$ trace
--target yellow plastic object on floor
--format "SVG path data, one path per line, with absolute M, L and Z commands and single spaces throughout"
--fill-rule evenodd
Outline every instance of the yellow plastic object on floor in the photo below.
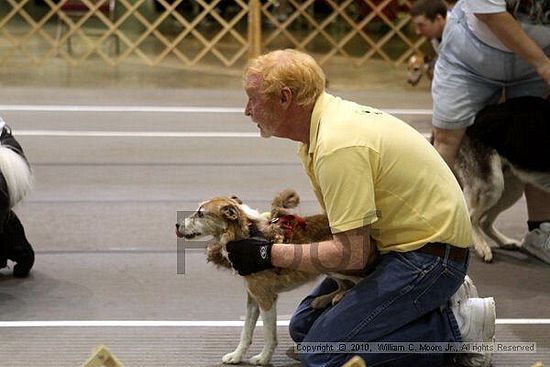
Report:
M 111 352 L 105 345 L 98 345 L 92 352 L 92 356 L 80 367 L 125 367 Z
M 364 361 L 361 357 L 357 356 L 354 356 L 354 357 L 344 364 L 342 367 L 367 367 Z

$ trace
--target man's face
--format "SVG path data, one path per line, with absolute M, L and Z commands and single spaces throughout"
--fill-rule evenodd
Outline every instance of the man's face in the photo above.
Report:
M 437 15 L 437 16 L 433 21 L 427 18 L 423 15 L 413 16 L 412 21 L 415 27 L 416 33 L 424 36 L 429 39 L 441 39 L 445 24 L 445 19 L 441 15 Z
M 260 130 L 262 137 L 281 136 L 279 135 L 282 122 L 281 112 L 279 108 L 277 108 L 276 103 L 260 93 L 261 77 L 256 75 L 250 75 L 245 81 L 245 90 L 248 97 L 248 101 L 245 110 L 245 115 L 250 117 Z

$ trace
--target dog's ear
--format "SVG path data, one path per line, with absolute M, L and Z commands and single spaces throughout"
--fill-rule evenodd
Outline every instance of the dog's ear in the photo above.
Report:
M 242 200 L 236 195 L 232 195 L 230 198 L 234 200 L 239 204 L 243 204 Z
M 227 220 L 232 221 L 238 221 L 239 219 L 239 213 L 237 208 L 233 205 L 229 204 L 221 208 L 221 213 Z

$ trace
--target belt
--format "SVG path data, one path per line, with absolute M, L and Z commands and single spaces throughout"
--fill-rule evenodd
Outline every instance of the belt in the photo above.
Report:
M 465 261 L 469 252 L 469 248 L 462 248 L 442 243 L 429 243 L 414 251 L 434 255 L 443 258 L 445 257 L 446 247 L 449 246 L 450 250 L 448 255 L 448 259 L 459 262 Z

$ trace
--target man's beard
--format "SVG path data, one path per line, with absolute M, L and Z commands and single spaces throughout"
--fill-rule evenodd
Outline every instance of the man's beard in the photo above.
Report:
M 258 126 L 260 129 L 260 133 L 262 137 L 267 138 L 274 136 L 278 127 L 280 126 L 281 122 L 281 116 L 280 112 L 274 109 L 270 109 L 265 111 L 262 115 L 261 121 L 267 121 L 267 128 L 264 122 L 263 127 L 258 122 Z

